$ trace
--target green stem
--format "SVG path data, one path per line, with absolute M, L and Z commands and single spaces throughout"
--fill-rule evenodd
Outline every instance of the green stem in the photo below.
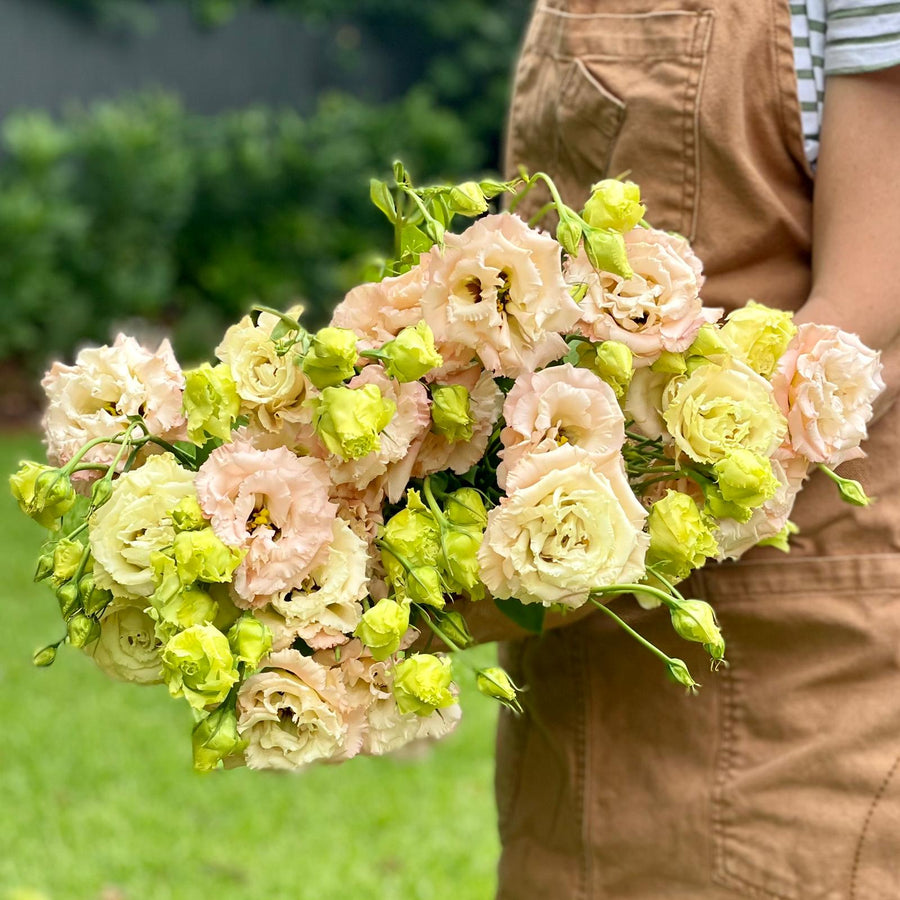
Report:
M 612 619 L 631 636 L 662 661 L 668 666 L 672 665 L 673 661 L 670 657 L 641 635 L 604 604 L 591 598 L 592 602 Z
M 432 632 L 448 647 L 454 652 L 460 652 L 461 648 L 447 636 L 445 632 L 434 622 L 431 616 L 422 604 L 414 603 L 413 605 L 424 618 Z M 465 659 L 465 664 L 474 669 L 475 668 Z
M 595 602 L 593 595 L 597 594 L 602 595 L 612 594 L 613 595 L 633 593 L 645 593 L 655 597 L 663 602 L 666 606 L 677 608 L 678 604 L 671 595 L 659 589 L 649 585 L 635 584 L 617 584 L 604 587 L 591 589 L 591 600 Z
M 548 202 L 533 216 L 529 219 L 528 223 L 529 227 L 535 227 L 551 210 L 555 208 L 555 204 L 552 202 Z

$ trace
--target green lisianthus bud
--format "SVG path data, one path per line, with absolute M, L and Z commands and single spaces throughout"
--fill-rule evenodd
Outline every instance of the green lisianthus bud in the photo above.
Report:
M 258 668 L 260 662 L 272 649 L 273 638 L 270 630 L 263 622 L 251 615 L 244 615 L 236 621 L 228 633 L 228 638 L 233 654 L 239 661 L 244 663 L 252 670 Z
M 358 388 L 338 387 L 325 387 L 315 407 L 313 423 L 317 433 L 330 452 L 344 459 L 357 459 L 380 449 L 379 435 L 390 422 L 396 410 L 394 402 L 383 397 L 378 385 L 366 384 Z
M 385 545 L 382 550 L 382 561 L 393 586 L 404 583 L 406 570 L 401 560 L 411 567 L 423 566 L 436 567 L 441 559 L 440 529 L 433 516 L 422 504 L 417 492 L 410 489 L 406 507 L 395 514 L 385 525 L 382 537 Z
M 797 327 L 793 324 L 791 312 L 773 309 L 750 300 L 746 306 L 731 313 L 720 331 L 721 337 L 732 354 L 765 378 L 771 376 L 792 338 L 797 332 Z
M 474 419 L 471 414 L 470 394 L 464 385 L 435 385 L 431 387 L 432 407 L 431 405 L 432 430 L 452 443 L 471 441 L 473 434 Z
M 78 583 L 78 592 L 83 608 L 88 615 L 97 617 L 112 601 L 112 592 L 97 587 L 92 573 L 87 573 L 81 577 Z
M 716 476 L 719 490 L 724 500 L 749 509 L 758 507 L 774 496 L 780 484 L 773 473 L 770 460 L 752 451 L 742 448 L 733 448 L 727 456 L 713 464 L 713 470 Z
M 790 553 L 789 540 L 791 536 L 799 533 L 799 527 L 793 522 L 787 521 L 782 529 L 777 534 L 765 539 L 759 541 L 757 546 L 770 546 L 785 553 Z
M 452 665 L 449 659 L 428 654 L 413 654 L 395 666 L 393 670 L 393 694 L 401 713 L 414 713 L 420 716 L 430 715 L 437 709 L 451 706 L 455 702 L 450 686 L 452 679 Z
M 196 495 L 191 495 L 183 498 L 173 509 L 171 513 L 174 528 L 176 532 L 197 531 L 206 528 L 209 524 L 203 513 Z
M 60 518 L 73 507 L 76 497 L 70 479 L 59 469 L 29 461 L 22 461 L 17 472 L 12 475 L 9 480 L 11 491 L 22 511 L 45 528 L 51 529 L 55 528 Z
M 685 358 L 683 354 L 664 350 L 656 360 L 650 366 L 651 371 L 664 374 L 679 375 L 685 373 L 687 368 Z
M 455 646 L 462 649 L 474 643 L 474 639 L 470 632 L 464 617 L 459 611 L 451 610 L 437 614 L 439 626 L 444 633 Z
M 166 640 L 176 633 L 194 626 L 209 625 L 217 620 L 218 612 L 218 604 L 210 594 L 196 586 L 184 587 L 176 576 L 170 576 L 164 580 L 150 598 L 151 607 L 150 616 L 157 621 L 156 630 L 159 640 Z
M 584 245 L 590 263 L 597 271 L 610 273 L 626 279 L 632 278 L 634 273 L 628 261 L 627 251 L 623 236 L 620 232 L 607 229 L 590 228 L 584 232 Z
M 58 601 L 61 614 L 67 620 L 73 616 L 81 607 L 80 597 L 77 584 L 73 581 L 68 581 L 58 587 L 56 591 L 56 596 Z
M 509 184 L 499 182 L 490 179 L 486 179 L 479 182 L 478 186 L 487 199 L 492 199 L 505 191 L 509 189 Z
M 448 495 L 445 501 L 444 510 L 447 519 L 454 524 L 464 526 L 476 526 L 483 531 L 487 523 L 487 513 L 481 493 L 473 488 L 460 488 Z
M 312 338 L 310 346 L 303 360 L 303 372 L 312 384 L 319 389 L 338 385 L 355 375 L 355 367 L 359 354 L 357 348 L 357 335 L 350 329 L 328 326 L 319 330 Z
M 688 599 L 678 602 L 677 607 L 671 608 L 670 612 L 673 628 L 679 636 L 686 640 L 699 643 L 716 645 L 723 644 L 722 636 L 713 609 L 709 603 L 698 599 Z
M 679 580 L 684 578 L 694 569 L 703 565 L 707 557 L 714 556 L 718 549 L 716 542 L 693 499 L 682 492 L 669 490 L 664 497 L 652 505 L 648 518 L 648 528 L 650 536 L 650 544 L 647 554 L 647 565 L 658 565 L 665 574 Z
M 111 479 L 107 477 L 103 477 L 93 484 L 91 492 L 91 509 L 95 510 L 104 505 L 110 498 L 113 492 L 113 484 Z
M 194 625 L 170 637 L 161 654 L 163 675 L 173 698 L 183 696 L 195 710 L 217 705 L 224 700 L 239 676 L 227 637 L 212 625 Z
M 683 660 L 676 658 L 671 658 L 667 666 L 667 672 L 671 680 L 686 687 L 691 694 L 696 693 L 700 686 L 693 678 L 686 664 Z
M 39 582 L 49 577 L 54 571 L 54 564 L 55 552 L 47 551 L 39 557 L 33 578 L 34 582 Z
M 870 505 L 873 500 L 866 493 L 860 482 L 842 477 L 827 466 L 823 464 L 819 464 L 818 468 L 824 472 L 837 486 L 840 496 L 843 501 L 855 506 L 864 507 Z
M 618 399 L 622 399 L 626 394 L 634 373 L 633 354 L 630 348 L 621 342 L 610 340 L 595 344 L 584 342 L 579 343 L 577 349 L 578 366 L 589 369 L 611 387 Z
M 685 353 L 685 357 L 702 357 L 706 359 L 730 355 L 727 343 L 722 337 L 719 327 L 711 323 L 705 323 L 699 330 L 693 342 Z
M 247 551 L 227 546 L 220 540 L 211 527 L 206 527 L 198 531 L 183 531 L 175 535 L 173 546 L 173 554 L 179 578 L 183 584 L 189 584 L 195 581 L 224 583 L 230 582 L 234 571 L 240 564 Z
M 470 181 L 454 186 L 449 193 L 449 206 L 452 211 L 468 216 L 476 216 L 487 211 L 488 207 L 482 188 L 478 183 Z
M 578 218 L 564 214 L 560 216 L 556 231 L 556 240 L 570 256 L 576 256 L 580 246 L 583 233 L 583 227 L 581 222 Z
M 482 532 L 475 528 L 453 528 L 445 530 L 442 536 L 443 563 L 451 581 L 460 589 L 466 591 L 473 600 L 481 598 L 485 593 L 479 575 L 480 570 L 477 556 L 482 540 Z
M 221 760 L 241 752 L 247 743 L 240 737 L 237 728 L 237 718 L 233 706 L 223 705 L 198 722 L 192 733 L 193 766 L 195 771 L 203 773 L 214 771 Z
M 187 430 L 189 441 L 200 446 L 210 438 L 216 438 L 227 442 L 230 438 L 232 427 L 239 416 L 241 403 L 230 367 L 222 362 L 214 367 L 208 363 L 203 363 L 199 367 L 185 372 L 185 389 L 183 397 L 184 410 L 188 421 Z
M 53 577 L 59 583 L 66 582 L 74 576 L 80 567 L 82 558 L 88 550 L 80 541 L 64 538 L 57 542 L 53 555 Z
M 69 644 L 77 648 L 82 649 L 97 639 L 100 635 L 100 626 L 97 620 L 83 613 L 77 613 L 67 620 L 67 636 Z
M 36 651 L 33 655 L 32 662 L 37 667 L 49 667 L 54 663 L 57 655 L 58 648 L 58 644 L 51 644 Z
M 430 566 L 416 566 L 408 572 L 405 583 L 406 592 L 411 601 L 441 609 L 445 603 L 439 570 Z
M 591 226 L 615 230 L 623 233 L 632 229 L 643 219 L 646 209 L 640 202 L 640 187 L 633 182 L 614 179 L 605 179 L 593 185 L 591 196 L 585 205 L 583 213 L 584 218 Z
M 433 332 L 423 319 L 415 325 L 403 328 L 394 339 L 384 344 L 381 349 L 381 359 L 388 375 L 401 383 L 416 381 L 434 368 L 443 365 L 443 357 L 436 351 Z
M 354 632 L 354 636 L 358 637 L 369 650 L 376 661 L 384 661 L 398 650 L 403 637 L 409 627 L 409 604 L 387 598 L 383 598 L 364 613 Z
M 522 707 L 518 699 L 518 690 L 507 672 L 500 667 L 495 666 L 480 670 L 476 673 L 476 686 L 482 695 L 498 700 L 505 706 L 518 713 L 523 712 Z

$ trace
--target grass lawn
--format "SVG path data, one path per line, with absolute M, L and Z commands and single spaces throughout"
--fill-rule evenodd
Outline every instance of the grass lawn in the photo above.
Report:
M 0 496 L 0 542 L 5 569 L 0 594 L 0 719 L 0 900 L 240 900 L 336 897 L 364 900 L 486 900 L 492 896 L 498 846 L 491 788 L 495 709 L 463 676 L 464 720 L 457 733 L 418 759 L 357 759 L 338 767 L 320 767 L 295 776 L 237 770 L 198 777 L 190 769 L 190 718 L 185 703 L 169 699 L 164 686 L 145 688 L 111 682 L 75 649 L 63 648 L 54 667 L 39 671 L 31 665 L 32 650 L 58 637 L 62 627 L 52 592 L 30 580 L 43 531 L 20 514 L 5 486 Z M 0 442 L 0 472 L 9 473 L 21 457 L 41 458 L 36 438 L 6 436 Z M 490 648 L 478 648 L 479 660 L 491 660 Z

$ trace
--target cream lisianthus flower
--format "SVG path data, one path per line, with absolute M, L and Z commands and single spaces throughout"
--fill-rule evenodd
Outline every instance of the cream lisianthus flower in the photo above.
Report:
M 240 688 L 237 701 L 238 731 L 247 742 L 245 757 L 249 768 L 291 770 L 319 761 L 340 761 L 351 758 L 361 750 L 365 725 L 364 710 L 352 706 L 339 667 L 326 667 L 294 650 L 281 650 L 262 662 L 262 670 L 248 678 Z
M 227 545 L 245 550 L 246 555 L 234 574 L 234 589 L 246 606 L 258 606 L 268 602 L 272 595 L 291 590 L 306 578 L 319 553 L 331 543 L 337 507 L 329 498 L 330 482 L 324 461 L 308 457 L 297 457 L 285 447 L 262 451 L 242 441 L 234 441 L 215 450 L 197 473 L 197 494 L 202 508 L 217 536 Z
M 367 596 L 367 574 L 368 550 L 366 542 L 354 533 L 349 524 L 342 519 L 337 519 L 332 523 L 333 539 L 331 545 L 320 553 L 307 578 L 293 589 L 272 599 L 267 606 L 257 610 L 255 614 L 272 632 L 274 650 L 287 649 L 298 636 L 309 645 L 318 648 L 344 643 L 359 623 L 362 612 L 361 601 Z
M 785 435 L 787 424 L 776 404 L 771 384 L 737 359 L 718 362 L 710 362 L 695 369 L 690 376 L 671 380 L 664 391 L 662 414 L 667 427 L 679 449 L 697 462 L 714 463 L 725 458 L 732 449 L 741 448 L 768 457 L 778 447 Z
M 550 452 L 531 455 L 522 460 L 508 478 L 508 494 L 490 513 L 478 557 L 482 581 L 495 598 L 515 597 L 524 603 L 561 604 L 574 608 L 584 604 L 593 588 L 635 581 L 643 576 L 648 537 L 643 528 L 647 513 L 630 490 L 620 456 L 612 456 L 600 461 L 575 446 L 564 446 Z
M 215 352 L 217 358 L 228 366 L 244 411 L 251 414 L 267 431 L 278 431 L 284 422 L 308 422 L 311 418 L 311 411 L 305 403 L 310 386 L 301 366 L 296 363 L 294 354 L 290 352 L 280 357 L 271 335 L 280 320 L 271 313 L 261 313 L 255 325 L 250 316 L 246 316 L 229 328 Z
M 507 396 L 503 409 L 506 426 L 500 434 L 504 448 L 500 454 L 502 461 L 497 471 L 498 486 L 505 488 L 507 476 L 521 460 L 531 454 L 551 451 L 564 444 L 571 444 L 597 457 L 603 457 L 619 452 L 625 440 L 625 420 L 612 388 L 590 371 L 565 364 L 520 377 Z
M 629 279 L 594 269 L 584 251 L 567 261 L 565 276 L 569 285 L 583 285 L 586 289 L 581 305 L 581 316 L 574 329 L 594 341 L 615 340 L 628 346 L 633 352 L 635 368 L 650 365 L 664 351 L 678 353 L 687 349 L 703 324 L 717 320 L 723 310 L 704 308 L 700 296 L 703 279 L 701 264 L 685 239 L 657 229 L 636 228 L 625 234 L 628 261 L 635 274 Z
M 772 380 L 778 404 L 787 417 L 789 432 L 788 440 L 793 451 L 815 462 L 834 467 L 847 460 L 865 456 L 859 444 L 867 437 L 867 425 L 872 416 L 872 404 L 885 387 L 880 354 L 865 346 L 856 335 L 842 331 L 835 327 L 807 323 L 800 326 L 796 336 L 781 359 Z
M 105 674 L 118 680 L 143 684 L 162 683 L 161 644 L 155 633 L 155 622 L 145 611 L 146 601 L 116 597 L 105 610 L 100 621 L 100 634 L 97 640 L 86 647 L 85 651 Z
M 144 465 L 119 477 L 115 482 L 111 498 L 93 514 L 90 521 L 90 542 L 94 563 L 95 584 L 99 587 L 111 591 L 116 597 L 148 598 L 155 589 L 153 555 L 171 546 L 176 538 L 171 512 L 181 500 L 194 495 L 194 473 L 182 468 L 171 454 L 165 453 L 150 457 Z
M 673 377 L 668 373 L 656 372 L 646 366 L 635 370 L 624 400 L 624 412 L 633 423 L 633 430 L 653 440 L 659 439 L 670 440 L 662 414 L 664 390 Z
M 87 442 L 98 437 L 111 437 L 125 430 L 129 424 L 129 416 L 142 415 L 152 433 L 167 440 L 183 439 L 186 435 L 186 421 L 181 410 L 185 378 L 166 339 L 153 354 L 134 339 L 120 334 L 112 346 L 84 349 L 79 353 L 73 366 L 55 362 L 41 383 L 49 400 L 43 423 L 47 441 L 48 458 L 56 464 L 63 465 Z M 110 444 L 100 444 L 88 452 L 84 461 L 107 464 L 113 461 L 119 448 Z
M 433 251 L 429 282 L 422 297 L 422 311 L 438 342 L 449 341 L 470 348 L 493 374 L 513 377 L 542 367 L 565 354 L 567 347 L 560 334 L 570 331 L 579 316 L 579 309 L 570 296 L 562 276 L 559 245 L 548 235 L 530 228 L 516 215 L 501 214 L 482 217 L 461 234 L 447 234 L 443 252 Z

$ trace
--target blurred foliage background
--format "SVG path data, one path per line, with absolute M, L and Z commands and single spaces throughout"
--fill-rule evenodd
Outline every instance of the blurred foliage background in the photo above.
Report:
M 511 69 L 529 8 L 528 0 L 456 0 L 451 5 L 395 0 L 41 0 L 127 41 L 139 41 L 157 25 L 156 13 L 168 3 L 187 5 L 208 40 L 215 40 L 215 30 L 247 6 L 274 7 L 297 16 L 335 41 L 335 63 L 352 69 L 356 34 L 382 49 L 398 68 L 395 95 L 375 103 L 344 90 L 319 96 L 310 114 L 260 104 L 209 116 L 190 112 L 173 93 L 152 90 L 69 106 L 61 115 L 25 109 L 5 117 L 0 134 L 0 288 L 6 320 L 0 332 L 0 373 L 4 387 L 0 415 L 17 416 L 38 404 L 36 377 L 52 358 L 71 358 L 79 345 L 108 341 L 117 328 L 171 333 L 179 359 L 186 364 L 208 356 L 226 326 L 255 302 L 281 306 L 301 298 L 311 326 L 321 324 L 346 290 L 359 281 L 370 257 L 388 248 L 389 229 L 368 201 L 367 178 L 387 172 L 398 155 L 420 181 L 477 174 L 497 169 Z

